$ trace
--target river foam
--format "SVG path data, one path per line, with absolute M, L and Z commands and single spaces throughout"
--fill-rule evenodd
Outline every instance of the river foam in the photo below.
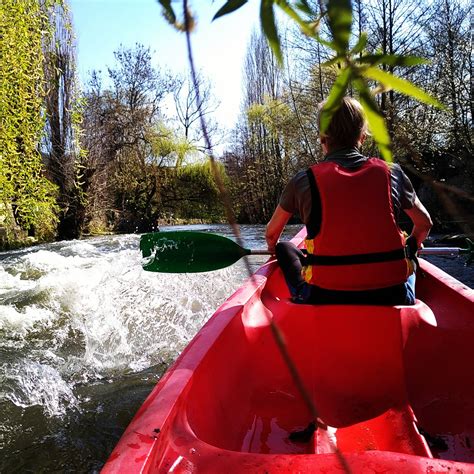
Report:
M 81 400 L 73 394 L 77 386 L 144 369 L 174 359 L 221 302 L 237 288 L 245 276 L 245 270 L 227 269 L 205 274 L 176 275 L 145 272 L 141 267 L 142 261 L 138 248 L 138 236 L 121 236 L 87 241 L 62 242 L 10 254 L 2 260 L 0 275 L 0 351 L 5 352 L 5 358 L 0 364 L 3 379 L 8 390 L 3 392 L 0 398 L 21 407 L 40 405 L 47 416 L 61 416 L 70 408 L 80 408 Z

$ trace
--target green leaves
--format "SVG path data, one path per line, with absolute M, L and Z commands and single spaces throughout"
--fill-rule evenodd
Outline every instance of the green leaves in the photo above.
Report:
M 168 22 L 172 25 L 176 25 L 176 16 L 173 9 L 171 5 L 171 0 L 158 0 L 163 9 L 163 15 Z
M 314 16 L 315 14 L 308 1 L 306 0 L 300 0 L 296 2 L 296 8 L 300 10 L 302 12 L 309 16 Z
M 230 13 L 234 12 L 248 2 L 248 0 L 228 0 L 224 6 L 220 8 L 213 18 L 213 20 Z
M 386 88 L 390 88 L 407 95 L 411 96 L 424 103 L 442 108 L 443 106 L 440 102 L 410 82 L 395 76 L 394 75 L 375 67 L 368 67 L 363 70 L 363 75 L 367 78 L 377 81 Z
M 308 17 L 316 15 L 309 4 L 306 0 L 300 0 L 294 3 L 284 0 L 261 0 L 260 7 L 260 20 L 262 29 L 273 52 L 280 65 L 284 63 L 281 48 L 281 43 L 278 32 L 275 16 L 274 6 L 278 6 L 282 11 L 298 24 L 302 32 L 309 36 L 315 36 L 314 22 L 312 23 L 301 16 L 300 12 Z M 234 12 L 246 4 L 248 0 L 228 0 L 218 11 L 214 17 L 214 20 L 227 14 Z
M 374 99 L 366 82 L 360 79 L 358 79 L 353 82 L 354 86 L 359 91 L 359 99 L 366 115 L 370 130 L 374 139 L 377 144 L 382 157 L 385 161 L 390 162 L 392 161 L 391 143 L 385 120 Z
M 302 18 L 295 8 L 286 0 L 273 0 L 276 5 L 286 14 L 294 21 L 298 24 L 300 28 L 303 33 L 309 36 L 314 36 L 314 28 L 312 24 L 308 21 Z M 308 16 L 312 16 L 313 14 L 311 10 L 305 1 L 303 4 L 297 2 L 296 8 L 298 9 Z
M 320 115 L 320 133 L 323 134 L 327 130 L 334 112 L 338 109 L 345 94 L 352 75 L 352 72 L 350 68 L 346 68 L 341 71 L 336 80 L 324 105 Z
M 364 49 L 367 43 L 368 39 L 368 37 L 367 33 L 363 32 L 362 32 L 355 46 L 351 49 L 351 54 L 355 55 L 361 53 Z
M 351 0 L 329 0 L 327 6 L 328 21 L 333 41 L 334 48 L 338 54 L 344 54 L 348 49 L 351 32 L 352 18 L 352 9 Z
M 362 33 L 351 50 L 350 43 L 352 16 L 352 9 L 350 0 L 328 0 L 327 5 L 328 22 L 332 38 L 329 42 L 316 35 L 315 38 L 322 44 L 334 50 L 335 54 L 333 58 L 326 62 L 325 66 L 331 67 L 336 65 L 341 68 L 320 116 L 320 133 L 324 133 L 329 125 L 333 114 L 339 107 L 349 85 L 351 81 L 357 92 L 367 118 L 370 130 L 383 158 L 387 161 L 392 161 L 391 143 L 385 119 L 376 102 L 367 80 L 375 81 L 381 85 L 384 91 L 391 89 L 410 96 L 422 102 L 438 107 L 443 107 L 441 103 L 418 87 L 411 83 L 377 67 L 383 65 L 390 67 L 410 67 L 426 63 L 425 59 L 414 56 L 406 56 L 383 54 L 363 55 L 368 39 L 366 33 Z
M 376 65 L 384 64 L 388 66 L 393 66 L 409 67 L 427 63 L 428 62 L 426 59 L 415 56 L 406 56 L 383 54 L 369 54 L 359 58 L 354 62 L 361 64 L 361 65 L 368 64 L 375 66 Z
M 260 11 L 260 20 L 262 29 L 273 52 L 276 58 L 280 64 L 283 64 L 283 58 L 281 49 L 280 40 L 278 35 L 273 7 L 274 1 L 272 0 L 261 0 Z

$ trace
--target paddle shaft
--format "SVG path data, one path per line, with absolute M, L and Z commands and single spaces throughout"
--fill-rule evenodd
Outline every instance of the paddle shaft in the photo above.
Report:
M 456 247 L 427 247 L 429 248 L 424 248 L 420 250 L 419 249 L 419 254 L 422 255 L 458 255 L 462 254 L 467 253 L 467 249 L 460 248 Z
M 467 253 L 469 249 L 465 249 L 457 247 L 429 247 L 427 248 L 422 248 L 417 252 L 421 255 L 459 255 Z M 250 255 L 272 255 L 273 253 L 266 249 L 249 249 Z

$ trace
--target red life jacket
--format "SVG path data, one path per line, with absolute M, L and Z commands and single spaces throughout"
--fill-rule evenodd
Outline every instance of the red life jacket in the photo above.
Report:
M 322 162 L 311 167 L 320 194 L 322 217 L 320 230 L 316 236 L 308 236 L 306 242 L 309 264 L 303 268 L 303 276 L 308 283 L 327 289 L 356 291 L 388 287 L 405 282 L 407 278 L 413 271 L 413 266 L 405 257 L 405 236 L 396 223 L 391 196 L 391 175 L 389 167 L 385 162 L 376 158 L 370 158 L 360 167 L 354 170 L 345 168 L 333 162 Z

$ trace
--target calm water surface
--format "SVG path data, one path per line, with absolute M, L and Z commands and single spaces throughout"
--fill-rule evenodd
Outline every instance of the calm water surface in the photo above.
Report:
M 169 365 L 213 312 L 249 276 L 242 261 L 229 268 L 210 273 L 181 275 L 143 272 L 138 247 L 139 235 L 99 237 L 83 241 L 61 242 L 0 254 L 0 473 L 98 472 L 135 412 Z M 465 268 L 458 258 L 433 257 L 432 261 L 472 287 L 474 280 L 472 269 Z M 264 247 L 263 226 L 243 226 L 242 231 L 246 248 Z M 191 226 L 192 230 L 210 230 L 231 237 L 228 226 Z M 251 257 L 252 270 L 257 269 L 267 258 Z M 288 227 L 286 237 L 293 235 L 299 227 Z

